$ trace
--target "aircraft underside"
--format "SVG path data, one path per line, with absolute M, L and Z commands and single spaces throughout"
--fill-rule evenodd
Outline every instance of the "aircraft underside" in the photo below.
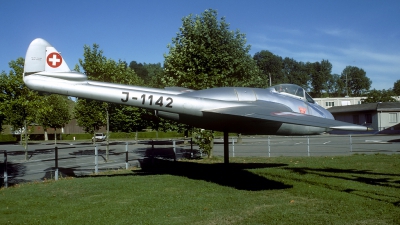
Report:
M 236 116 L 219 114 L 204 112 L 202 117 L 171 113 L 157 112 L 157 116 L 193 126 L 193 127 L 197 127 L 217 131 L 224 131 L 236 133 L 248 134 L 271 135 L 315 135 L 327 131 L 327 129 L 323 128 L 278 122 L 274 121 L 267 121 L 259 119 L 250 118 L 244 121 L 243 119 L 238 119 Z

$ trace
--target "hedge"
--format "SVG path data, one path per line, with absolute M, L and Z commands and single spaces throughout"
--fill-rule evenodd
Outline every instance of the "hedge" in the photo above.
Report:
M 5 135 L 0 135 L 0 142 L 13 142 L 17 141 L 17 137 L 11 134 L 7 134 Z

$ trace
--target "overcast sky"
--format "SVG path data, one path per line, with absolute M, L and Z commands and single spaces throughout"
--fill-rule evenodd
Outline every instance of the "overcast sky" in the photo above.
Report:
M 365 70 L 367 75 L 372 81 L 372 88 L 381 89 L 391 89 L 395 81 L 400 79 L 400 0 L 371 1 L 367 0 L 325 1 L 316 0 L 286 1 L 253 0 L 239 1 L 214 0 L 192 1 L 185 0 L 156 1 L 152 0 L 146 1 L 78 1 L 74 0 L 62 1 L 32 1 L 14 0 L 0 2 L 1 33 L 0 38 L 0 71 L 9 71 L 9 62 L 25 55 L 27 47 L 33 39 L 40 37 L 51 43 L 62 55 L 72 69 L 83 56 L 83 46 L 97 43 L 104 52 L 104 56 L 116 60 L 120 59 L 129 62 L 133 61 L 149 63 L 163 63 L 164 59 L 163 55 L 168 53 L 167 45 L 176 35 L 182 23 L 182 18 L 190 14 L 198 15 L 210 8 L 218 11 L 218 17 L 225 17 L 232 30 L 239 30 L 247 36 L 247 44 L 251 45 L 251 55 L 262 50 L 268 50 L 279 56 L 292 58 L 297 61 L 310 62 L 329 60 L 333 66 L 332 73 L 340 74 L 347 65 L 356 66 Z

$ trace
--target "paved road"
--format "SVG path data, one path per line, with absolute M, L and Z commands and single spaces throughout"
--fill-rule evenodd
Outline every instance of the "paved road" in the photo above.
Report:
M 291 136 L 287 137 L 281 136 L 271 136 L 268 142 L 268 136 L 249 136 L 242 138 L 242 143 L 237 143 L 235 136 L 234 140 L 234 144 L 232 144 L 232 137 L 230 137 L 230 156 L 255 156 L 259 157 L 292 156 L 319 156 L 348 155 L 358 153 L 362 154 L 375 153 L 387 154 L 400 153 L 400 135 L 343 135 L 321 135 L 317 136 Z M 223 155 L 223 139 L 218 139 L 215 141 L 214 154 L 217 155 Z
M 260 157 L 293 156 L 310 156 L 347 155 L 358 153 L 373 154 L 377 153 L 386 154 L 400 154 L 400 135 L 369 135 L 365 136 L 359 135 L 350 136 L 334 135 L 322 135 L 318 136 L 303 137 L 263 136 L 244 136 L 240 144 L 235 137 L 230 137 L 230 157 L 249 156 Z M 28 161 L 25 160 L 25 153 L 23 147 L 19 145 L 0 145 L 0 151 L 7 150 L 7 168 L 9 184 L 54 178 L 55 160 L 54 144 L 39 143 L 28 145 Z M 174 160 L 175 156 L 171 141 L 139 141 L 139 143 L 129 142 L 113 142 L 109 148 L 109 158 L 106 163 L 106 147 L 104 143 L 98 144 L 98 171 L 126 168 L 126 152 L 128 152 L 128 167 L 134 166 L 139 167 L 142 160 L 153 155 L 157 157 Z M 59 175 L 64 176 L 76 176 L 85 175 L 95 172 L 95 147 L 91 143 L 73 142 L 58 143 L 58 159 Z M 181 158 L 200 157 L 197 145 L 191 150 L 191 145 L 186 145 L 181 141 L 177 141 L 175 148 L 177 159 Z M 223 139 L 216 138 L 214 148 L 214 155 L 223 156 Z M 0 154 L 0 177 L 2 176 L 4 169 L 4 156 Z M 4 181 L 0 178 L 0 187 Z

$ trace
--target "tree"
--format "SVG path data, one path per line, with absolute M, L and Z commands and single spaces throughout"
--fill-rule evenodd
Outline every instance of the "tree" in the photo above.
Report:
M 106 117 L 107 103 L 95 101 L 96 100 L 82 99 L 78 99 L 78 100 L 73 113 L 75 118 L 77 119 L 78 125 L 82 127 L 85 131 L 87 133 L 93 134 L 103 126 L 105 126 L 107 118 Z
M 348 93 L 349 94 L 353 96 L 360 96 L 365 93 L 370 89 L 372 82 L 366 75 L 366 73 L 364 70 L 357 67 L 351 66 L 347 66 L 343 71 L 340 78 L 345 81 L 346 87 L 347 87 L 346 94 Z
M 119 105 L 115 105 L 117 106 L 113 107 L 111 112 L 109 113 L 112 115 L 110 119 L 110 130 L 114 132 L 136 132 L 141 130 L 147 127 L 149 123 L 145 120 L 144 120 L 142 115 L 146 114 L 146 110 L 144 109 L 129 106 Z
M 150 63 L 148 64 L 144 63 L 144 67 L 145 67 L 148 73 L 149 80 L 147 84 L 146 82 L 145 85 L 147 85 L 151 87 L 160 88 L 164 88 L 163 84 L 159 82 L 164 75 L 164 70 L 160 63 L 156 63 L 154 64 Z
M 296 84 L 302 87 L 307 90 L 308 88 L 309 90 L 309 83 L 310 77 L 309 75 L 305 64 L 301 62 L 298 62 L 291 58 L 286 57 L 283 61 L 283 66 L 282 71 L 285 77 L 284 82 L 281 83 L 287 83 Z
M 145 82 L 143 83 L 148 83 L 150 79 L 149 77 L 149 73 L 145 66 L 141 63 L 137 63 L 136 61 L 131 61 L 129 65 L 129 69 L 130 68 L 135 71 L 135 73 Z
M 176 37 L 172 39 L 172 44 L 168 44 L 169 53 L 164 55 L 165 59 L 164 64 L 164 76 L 160 78 L 159 82 L 165 86 L 179 86 L 197 90 L 216 87 L 235 86 L 266 87 L 269 81 L 262 76 L 255 62 L 249 54 L 250 45 L 246 45 L 245 35 L 238 30 L 235 32 L 229 30 L 229 25 L 223 16 L 219 21 L 217 18 L 217 11 L 210 9 L 205 11 L 200 15 L 194 16 L 190 15 L 182 19 L 183 24 L 180 28 Z
M 36 92 L 31 90 L 26 87 L 23 81 L 23 75 L 24 59 L 20 56 L 16 61 L 12 60 L 9 65 L 11 69 L 8 75 L 3 71 L 0 75 L 0 107 L 1 111 L 0 115 L 4 120 L 4 121 L 12 126 L 14 130 L 18 130 L 21 131 L 21 142 L 22 140 L 23 131 L 25 134 L 25 159 L 28 160 L 27 153 L 27 134 L 28 130 L 23 128 L 27 124 L 29 124 L 35 120 L 36 110 L 38 107 L 40 97 Z
M 32 122 L 35 118 L 35 111 L 38 105 L 39 96 L 36 92 L 31 90 L 26 87 L 23 81 L 22 77 L 23 73 L 24 59 L 21 57 L 16 60 L 12 60 L 9 64 L 11 69 L 8 75 L 2 71 L 0 79 L 2 98 L 1 102 L 3 110 L 2 113 L 5 117 L 7 123 L 8 123 L 15 129 L 21 129 L 24 125 L 24 121 Z
M 391 96 L 394 96 L 394 94 L 392 90 L 391 89 L 387 90 L 383 89 L 384 90 L 378 90 L 374 89 L 368 92 L 370 93 L 367 94 L 367 98 L 362 100 L 363 105 L 364 104 L 369 103 L 388 102 L 397 102 L 397 100 Z
M 128 132 L 144 126 L 142 121 L 140 125 L 138 121 L 144 111 L 133 107 L 96 101 L 92 100 L 78 99 L 74 114 L 78 122 L 79 126 L 82 126 L 86 132 L 94 134 L 101 127 L 106 125 L 107 117 L 107 113 L 109 114 L 111 131 L 126 131 Z M 99 45 L 93 44 L 92 48 L 86 45 L 84 47 L 84 59 L 79 59 L 79 62 L 89 79 L 99 81 L 117 83 L 129 85 L 143 85 L 143 80 L 136 75 L 135 71 L 126 65 L 126 63 L 120 60 L 117 62 L 111 59 L 107 59 L 103 54 L 103 50 L 99 50 Z M 125 115 L 125 113 L 129 113 L 129 115 Z M 131 126 L 131 130 L 127 128 Z
M 400 79 L 398 80 L 394 83 L 393 91 L 395 95 L 400 96 Z
M 215 87 L 234 86 L 250 86 L 259 87 L 266 86 L 267 80 L 260 77 L 260 73 L 254 61 L 249 54 L 250 46 L 246 44 L 245 35 L 238 31 L 234 32 L 229 30 L 229 26 L 224 17 L 218 22 L 216 10 L 210 9 L 194 17 L 190 15 L 182 19 L 183 24 L 176 36 L 168 46 L 169 54 L 165 55 L 164 70 L 165 76 L 161 78 L 161 83 L 165 86 L 180 86 L 193 89 L 202 89 Z
M 69 122 L 71 118 L 71 114 L 69 110 L 69 102 L 68 97 L 55 94 L 53 94 L 43 98 L 41 106 L 37 110 L 36 122 L 42 125 L 45 132 L 45 140 L 48 140 L 47 133 L 47 128 L 54 128 L 55 130 L 63 127 Z M 56 139 L 56 133 L 55 135 L 55 141 Z
M 4 131 L 3 130 L 3 125 L 5 121 L 6 117 L 5 112 L 5 105 L 8 98 L 6 91 L 6 85 L 8 77 L 6 73 L 3 70 L 0 74 L 0 132 Z
M 321 62 L 309 63 L 307 65 L 309 74 L 311 75 L 311 79 L 312 79 L 311 83 L 312 87 L 312 93 L 313 97 L 321 97 L 323 92 L 323 91 L 327 91 L 327 83 L 329 79 L 331 72 L 332 68 L 332 64 L 327 60 L 322 60 Z
M 344 89 L 344 82 L 340 79 L 340 75 L 336 74 L 333 74 L 329 76 L 327 83 L 327 89 L 326 89 L 328 96 L 333 97 L 339 97 L 340 95 L 340 93 L 342 93 Z
M 279 84 L 281 83 L 285 83 L 285 80 L 284 75 L 282 72 L 283 65 L 282 62 L 283 61 L 281 57 L 276 55 L 275 55 L 269 51 L 265 50 L 260 51 L 254 54 L 253 58 L 256 62 L 256 64 L 260 70 L 263 78 L 268 81 L 271 77 L 271 85 Z
M 206 130 L 202 129 L 194 129 L 193 133 L 194 141 L 199 147 L 203 153 L 207 154 L 208 158 L 210 158 L 212 157 L 212 153 L 214 141 L 214 135 L 213 131 Z

